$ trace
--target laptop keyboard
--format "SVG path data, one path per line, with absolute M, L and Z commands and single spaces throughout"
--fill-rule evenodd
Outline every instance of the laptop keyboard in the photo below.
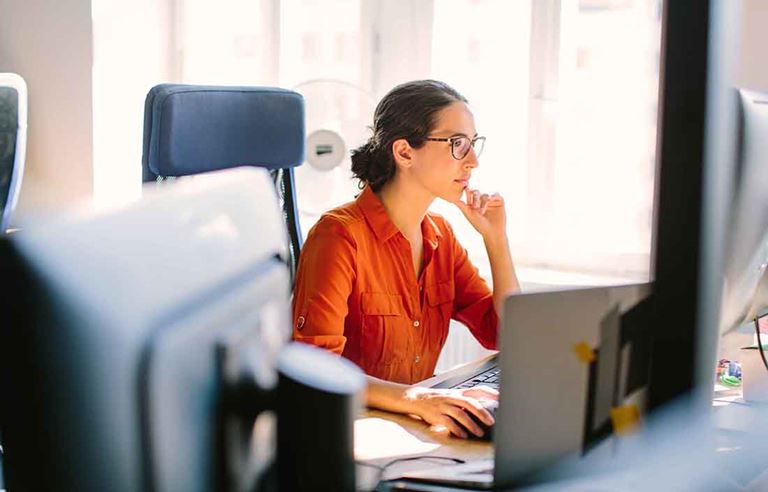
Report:
M 493 366 L 485 371 L 470 378 L 458 384 L 451 386 L 451 388 L 458 389 L 465 389 L 474 387 L 480 385 L 488 386 L 496 390 L 500 390 L 500 382 L 499 377 L 501 368 L 497 366 Z

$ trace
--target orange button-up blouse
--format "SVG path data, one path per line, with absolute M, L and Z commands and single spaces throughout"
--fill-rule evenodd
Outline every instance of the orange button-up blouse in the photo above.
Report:
M 453 318 L 467 325 L 478 341 L 486 348 L 496 349 L 499 319 L 493 304 L 492 292 L 471 263 L 465 249 L 458 243 L 449 224 L 439 215 L 428 212 L 421 224 L 424 246 L 424 265 L 419 279 L 414 271 L 410 244 L 391 221 L 376 194 L 367 186 L 356 200 L 324 214 L 310 231 L 301 252 L 293 300 L 293 339 L 328 349 L 347 358 L 358 365 L 368 374 L 381 379 L 409 384 L 431 377 L 448 332 L 449 320 Z

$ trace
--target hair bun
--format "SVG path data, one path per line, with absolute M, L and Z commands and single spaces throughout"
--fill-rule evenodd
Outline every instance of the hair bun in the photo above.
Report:
M 372 137 L 363 145 L 351 152 L 351 169 L 354 176 L 362 182 L 368 184 L 375 192 L 394 175 L 394 166 L 389 163 L 386 153 L 382 153 L 382 149 L 378 149 Z

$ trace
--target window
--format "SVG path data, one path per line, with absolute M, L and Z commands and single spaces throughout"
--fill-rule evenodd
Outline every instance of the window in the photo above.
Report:
M 307 100 L 308 117 L 322 104 L 334 111 L 359 115 L 339 132 L 353 134 L 346 151 L 364 140 L 374 103 L 398 82 L 427 77 L 445 80 L 469 98 L 480 132 L 488 138 L 481 164 L 473 179 L 473 186 L 503 193 L 508 204 L 509 234 L 522 279 L 531 280 L 534 271 L 549 270 L 636 279 L 648 277 L 651 235 L 661 11 L 660 0 L 399 0 L 223 0 L 215 4 L 201 0 L 167 0 L 158 14 L 153 36 L 160 48 L 153 74 L 162 72 L 159 63 L 167 50 L 166 76 L 135 74 L 136 100 L 144 96 L 152 79 L 189 83 L 275 85 L 292 88 L 310 80 L 331 79 L 352 88 L 333 96 Z M 123 175 L 136 175 L 135 155 L 119 168 L 102 156 L 96 175 L 95 194 L 108 200 L 120 187 L 135 188 Z M 435 203 L 434 210 L 448 216 L 484 276 L 491 276 L 482 242 L 452 205 Z M 107 83 L 109 58 L 96 52 L 96 117 L 102 120 L 106 98 L 97 94 L 114 83 Z M 117 14 L 106 24 L 108 10 L 94 8 L 98 38 L 119 26 Z M 134 121 L 140 116 L 141 104 L 136 105 Z
M 178 82 L 196 84 L 245 85 L 277 85 L 277 28 L 274 22 L 279 19 L 275 3 L 270 0 L 220 0 L 216 2 L 201 0 L 178 0 L 176 4 L 175 43 L 177 48 L 176 59 Z
M 509 237 L 520 280 L 526 290 L 561 284 L 587 285 L 648 278 L 650 263 L 660 31 L 660 0 L 538 0 L 530 2 L 507 2 L 499 0 L 435 0 L 432 47 L 432 76 L 450 82 L 471 101 L 479 132 L 489 137 L 480 166 L 475 172 L 472 186 L 503 193 L 507 204 Z M 490 268 L 481 239 L 453 206 L 437 202 L 433 208 L 448 217 L 483 277 L 490 279 Z M 438 372 L 486 353 L 465 330 L 452 330 L 438 364 Z
M 573 270 L 647 278 L 650 264 L 660 38 L 660 6 L 658 0 L 581 0 L 577 2 L 562 2 L 557 105 L 553 117 L 544 112 L 541 116 L 545 124 L 554 129 L 554 158 L 543 165 L 552 171 L 542 190 L 549 198 L 542 221 L 546 228 L 531 245 L 539 255 L 528 253 L 532 260 Z
M 523 281 L 527 268 L 569 271 L 593 275 L 647 278 L 650 261 L 660 30 L 659 0 L 544 0 L 533 2 L 506 2 L 495 0 L 436 0 L 433 30 L 433 75 L 450 82 L 470 99 L 480 132 L 489 138 L 473 186 L 503 193 L 508 205 L 508 232 Z M 483 274 L 490 276 L 481 241 L 469 240 L 467 246 Z M 452 221 L 462 238 L 473 238 L 456 212 L 437 203 L 435 209 L 457 218 Z
M 293 87 L 303 82 L 315 79 L 329 79 L 340 80 L 357 85 L 362 84 L 363 58 L 361 22 L 361 0 L 282 0 L 280 4 L 280 84 L 285 87 Z
M 435 0 L 432 43 L 432 77 L 448 82 L 468 99 L 474 114 L 478 133 L 487 137 L 480 165 L 473 174 L 470 186 L 491 192 L 497 191 L 503 195 L 507 204 L 510 240 L 517 243 L 526 234 L 520 227 L 525 221 L 526 187 L 527 174 L 526 153 L 528 134 L 528 80 L 530 24 L 531 15 L 529 2 L 512 2 L 501 0 Z M 490 268 L 482 240 L 454 206 L 443 202 L 436 202 L 432 209 L 448 218 L 465 248 L 469 251 L 471 259 L 484 277 L 490 280 Z

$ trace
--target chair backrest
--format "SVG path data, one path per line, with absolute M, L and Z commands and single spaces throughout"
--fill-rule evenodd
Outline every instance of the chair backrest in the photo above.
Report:
M 0 234 L 4 233 L 9 228 L 12 214 L 17 202 L 23 174 L 26 150 L 27 118 L 27 90 L 25 82 L 19 75 L 11 73 L 0 73 Z
M 163 84 L 153 87 L 148 93 L 145 103 L 142 179 L 145 183 L 241 166 L 254 166 L 268 169 L 274 181 L 289 239 L 287 263 L 293 280 L 302 243 L 302 238 L 297 211 L 293 167 L 300 165 L 304 159 L 305 118 L 303 97 L 298 93 L 283 89 L 268 87 L 203 86 L 175 84 Z

